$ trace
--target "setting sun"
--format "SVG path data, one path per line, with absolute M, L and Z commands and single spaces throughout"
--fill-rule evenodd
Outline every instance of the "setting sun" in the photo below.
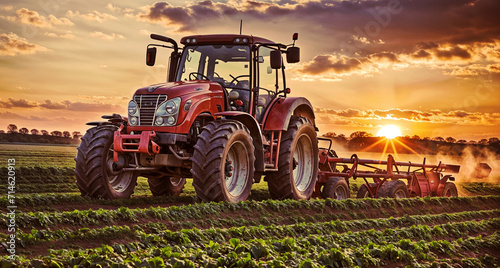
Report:
M 401 136 L 401 132 L 400 130 L 397 126 L 393 125 L 385 125 L 387 126 L 383 126 L 377 133 L 377 136 L 385 137 L 389 139 L 392 139 L 396 137 Z

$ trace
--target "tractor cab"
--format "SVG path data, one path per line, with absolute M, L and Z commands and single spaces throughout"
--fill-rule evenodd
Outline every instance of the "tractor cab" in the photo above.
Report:
M 152 34 L 151 37 L 156 40 L 165 41 L 171 43 L 174 50 L 170 57 L 168 82 L 176 81 L 183 82 L 202 80 L 214 82 L 221 86 L 224 93 L 224 111 L 237 111 L 247 113 L 251 115 L 261 122 L 266 110 L 278 94 L 287 95 L 284 68 L 281 57 L 282 52 L 297 55 L 287 56 L 290 62 L 298 62 L 298 48 L 294 47 L 295 50 L 280 51 L 287 46 L 262 38 L 244 35 L 202 35 L 188 36 L 181 39 L 181 43 L 185 47 L 178 53 L 177 43 L 169 38 Z M 152 44 L 148 45 L 147 62 L 149 66 L 154 65 L 156 50 L 156 46 L 169 47 L 161 45 Z M 274 57 L 270 56 L 274 53 Z

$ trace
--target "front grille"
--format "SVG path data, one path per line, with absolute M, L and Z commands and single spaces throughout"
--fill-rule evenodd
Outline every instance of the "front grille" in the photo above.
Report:
M 135 95 L 134 100 L 137 104 L 139 108 L 139 125 L 146 126 L 152 126 L 154 123 L 154 118 L 155 112 L 157 108 L 161 103 L 167 99 L 167 95 L 161 95 L 156 94 L 154 95 Z

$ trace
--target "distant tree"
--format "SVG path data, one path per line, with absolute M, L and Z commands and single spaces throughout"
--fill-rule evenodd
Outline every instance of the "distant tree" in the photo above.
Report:
M 496 144 L 500 142 L 499 138 L 493 137 L 488 140 L 489 145 L 491 145 Z
M 19 133 L 24 134 L 28 134 L 29 130 L 27 128 L 23 127 L 24 128 L 19 129 Z
M 338 135 L 334 132 L 328 132 L 324 134 L 323 137 L 332 138 L 338 137 L 336 136 Z
M 6 132 L 4 130 L 0 130 L 0 134 L 1 132 L 2 134 Z
M 444 138 L 440 137 L 434 137 L 432 140 L 440 142 L 444 142 L 445 141 Z
M 467 143 L 472 144 L 476 144 L 478 143 L 474 140 L 471 140 Z
M 68 131 L 64 131 L 62 135 L 64 136 L 62 137 L 69 138 L 71 137 L 71 133 Z
M 456 141 L 456 139 L 452 137 L 447 137 L 445 140 L 446 142 L 451 143 L 455 143 Z
M 74 131 L 73 133 L 72 131 L 73 139 L 77 139 L 81 137 L 82 136 L 80 132 L 78 131 Z
M 488 144 L 488 140 L 486 139 L 482 139 L 477 143 L 483 145 L 487 145 Z
M 47 136 L 45 135 L 49 135 L 49 132 L 46 130 L 41 130 L 40 133 L 41 131 L 42 135 Z
M 461 139 L 456 142 L 462 144 L 468 143 L 467 142 L 467 141 L 463 139 Z
M 38 129 L 31 129 L 31 131 L 30 131 L 32 135 L 39 135 L 39 133 L 40 133 Z
M 374 136 L 370 133 L 363 131 L 357 131 L 352 133 L 351 132 L 350 139 L 351 139 L 359 137 L 370 137 Z
M 54 130 L 56 131 L 52 131 L 50 134 L 53 136 L 61 137 L 62 136 L 62 132 L 60 131 Z
M 410 138 L 416 140 L 421 140 L 420 136 L 416 135 L 414 135 Z
M 7 128 L 7 132 L 10 133 L 17 133 L 18 131 L 18 127 L 14 124 L 9 124 Z
M 425 137 L 421 140 L 428 141 L 432 139 L 429 137 Z

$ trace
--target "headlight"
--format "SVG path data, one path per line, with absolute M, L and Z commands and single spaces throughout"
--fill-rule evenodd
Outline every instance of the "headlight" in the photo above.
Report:
M 181 98 L 179 97 L 177 97 L 162 103 L 158 108 L 155 114 L 157 115 L 155 116 L 163 116 L 174 115 L 178 113 L 180 104 L 181 102 Z
M 166 106 L 165 104 L 165 109 L 168 114 L 175 114 L 178 110 L 178 108 L 175 102 L 171 101 L 167 101 Z
M 174 117 L 170 116 L 166 118 L 167 120 L 167 124 L 169 125 L 173 125 L 175 123 L 176 119 Z
M 158 116 L 160 117 L 156 117 L 155 122 L 156 125 L 162 125 L 164 121 L 163 118 L 164 117 Z
M 133 115 L 136 114 L 137 110 L 137 104 L 134 100 L 130 101 L 128 107 L 128 111 L 129 115 Z

